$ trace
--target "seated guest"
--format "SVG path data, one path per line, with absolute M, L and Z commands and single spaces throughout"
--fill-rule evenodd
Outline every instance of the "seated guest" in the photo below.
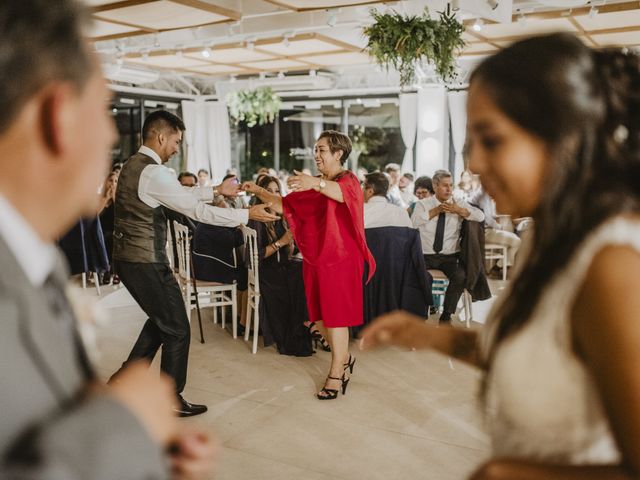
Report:
M 388 195 L 389 202 L 395 205 L 406 208 L 407 206 L 401 196 L 399 185 L 401 173 L 401 167 L 396 163 L 388 163 L 384 169 L 384 173 L 388 174 L 390 179 L 390 185 Z
M 466 277 L 465 270 L 459 259 L 460 245 L 460 233 L 463 220 L 481 222 L 485 219 L 482 211 L 463 200 L 456 202 L 452 200 L 453 186 L 451 173 L 445 170 L 437 170 L 433 177 L 433 184 L 435 195 L 417 202 L 414 212 L 411 218 L 414 226 L 420 230 L 422 247 L 427 268 L 441 270 L 449 278 L 449 284 L 445 296 L 442 314 L 440 318 L 441 323 L 450 322 L 451 316 L 455 311 L 458 301 L 464 290 Z
M 506 266 L 509 267 L 513 266 L 516 254 L 521 244 L 521 239 L 514 233 L 504 229 L 497 222 L 495 202 L 484 190 L 481 186 L 473 191 L 473 195 L 469 198 L 469 202 L 479 207 L 483 212 L 485 216 L 485 239 L 486 243 L 499 245 L 507 247 L 507 261 Z M 496 269 L 499 270 L 503 267 L 502 260 L 496 261 Z M 479 182 L 479 176 L 474 174 L 474 182 Z
M 211 185 L 209 171 L 205 169 L 199 169 L 197 173 L 198 182 L 198 186 L 202 188 L 207 187 Z
M 408 206 L 415 202 L 416 199 L 414 195 L 414 174 L 407 172 L 400 177 L 398 185 L 401 197 L 405 205 Z
M 182 186 L 189 187 L 193 187 L 197 186 L 198 182 L 198 177 L 192 173 L 187 171 L 183 171 L 177 176 L 178 180 Z
M 414 193 L 416 200 L 408 207 L 407 211 L 410 217 L 412 215 L 417 201 L 430 197 L 434 194 L 433 188 L 432 181 L 431 177 L 427 176 L 421 176 L 415 181 L 414 186 Z
M 246 320 L 247 267 L 243 263 L 241 252 L 236 250 L 245 243 L 241 232 L 238 228 L 230 227 L 225 227 L 199 223 L 195 229 L 192 245 L 193 273 L 195 280 L 228 284 L 236 283 L 238 294 L 238 313 L 240 317 L 240 334 L 244 331 Z M 222 207 L 221 203 L 215 206 Z
M 101 191 L 100 200 L 100 205 L 98 209 L 98 213 L 102 229 L 105 246 L 109 264 L 109 270 L 106 271 L 102 279 L 102 283 L 107 284 L 111 281 L 113 260 L 112 258 L 113 248 L 114 213 L 114 204 L 119 172 L 112 171 L 107 177 Z M 119 279 L 115 275 L 114 283 L 119 283 Z
M 256 230 L 259 259 L 259 274 L 261 298 L 260 307 L 260 322 L 265 346 L 276 343 L 279 353 L 288 355 L 307 356 L 312 355 L 311 337 L 318 329 L 313 325 L 305 329 L 305 323 L 308 319 L 302 272 L 302 260 L 294 258 L 295 248 L 292 234 L 284 220 L 280 219 L 269 223 L 249 222 L 249 226 Z M 264 175 L 257 185 L 274 194 L 281 195 L 280 184 L 276 177 Z
M 364 229 L 371 228 L 392 226 L 409 227 L 413 227 L 407 211 L 403 208 L 392 204 L 387 201 L 387 196 L 390 182 L 386 174 L 378 172 L 366 174 L 363 188 L 364 196 Z

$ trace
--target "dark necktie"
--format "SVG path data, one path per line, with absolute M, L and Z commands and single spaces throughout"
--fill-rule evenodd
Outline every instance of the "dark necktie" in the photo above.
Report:
M 434 242 L 433 244 L 433 248 L 436 254 L 439 254 L 443 247 L 445 228 L 446 212 L 441 212 L 438 217 L 437 225 L 436 229 Z
M 79 367 L 87 380 L 94 379 L 95 375 L 76 326 L 75 316 L 67 298 L 64 287 L 53 273 L 46 280 L 43 287 L 47 300 L 53 311 L 59 326 L 64 335 L 71 337 Z

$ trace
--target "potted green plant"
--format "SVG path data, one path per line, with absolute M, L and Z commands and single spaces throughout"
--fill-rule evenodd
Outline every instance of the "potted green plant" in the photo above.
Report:
M 365 51 L 379 64 L 387 69 L 393 67 L 399 72 L 401 87 L 407 87 L 414 81 L 416 64 L 425 61 L 434 66 L 436 74 L 445 82 L 452 80 L 456 75 L 455 57 L 457 52 L 466 45 L 462 37 L 464 27 L 447 6 L 446 11 L 438 12 L 440 18 L 432 20 L 426 8 L 422 15 L 403 15 L 395 11 L 385 14 L 372 9 L 371 14 L 376 23 L 363 28 L 363 34 L 369 39 Z
M 248 127 L 254 127 L 256 124 L 263 125 L 274 121 L 280 109 L 282 102 L 280 97 L 273 91 L 271 87 L 259 87 L 252 90 L 238 90 L 229 93 L 226 98 L 226 103 L 230 114 L 236 124 L 240 122 L 246 122 Z

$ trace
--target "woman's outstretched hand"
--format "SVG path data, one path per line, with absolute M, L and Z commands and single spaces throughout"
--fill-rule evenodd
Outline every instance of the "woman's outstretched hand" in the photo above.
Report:
M 425 346 L 428 338 L 428 328 L 423 319 L 409 313 L 402 311 L 395 311 L 379 317 L 366 328 L 361 335 L 360 347 L 362 350 L 374 348 L 383 345 L 394 345 L 409 348 L 416 348 Z
M 290 190 L 294 192 L 300 192 L 315 189 L 319 186 L 320 182 L 319 178 L 294 170 L 294 175 L 290 176 L 287 181 L 287 185 Z

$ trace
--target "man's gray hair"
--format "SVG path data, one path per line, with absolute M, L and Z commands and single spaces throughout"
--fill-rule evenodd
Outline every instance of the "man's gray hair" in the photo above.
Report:
M 435 172 L 432 178 L 432 182 L 436 185 L 440 183 L 442 179 L 448 178 L 452 178 L 452 174 L 448 170 L 440 169 Z
M 93 66 L 88 46 L 83 37 L 83 28 L 88 17 L 86 9 L 74 0 L 0 0 L 0 135 L 5 132 L 31 97 L 50 82 L 69 81 L 79 89 L 85 85 L 92 72 Z

